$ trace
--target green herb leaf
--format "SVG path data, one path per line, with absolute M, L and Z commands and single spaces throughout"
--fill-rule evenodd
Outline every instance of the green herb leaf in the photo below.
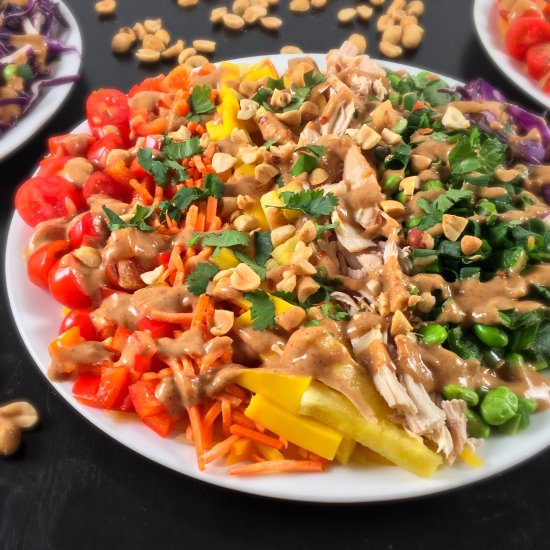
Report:
M 199 115 L 206 114 L 214 110 L 215 106 L 210 100 L 211 92 L 211 88 L 207 86 L 195 86 L 189 98 L 190 111 L 195 115 Z
M 267 83 L 267 87 L 273 90 L 275 89 L 282 90 L 285 88 L 284 81 L 285 80 L 281 77 L 280 79 L 273 79 L 272 77 L 268 77 Z
M 318 159 L 316 156 L 307 154 L 301 154 L 298 158 L 296 162 L 290 171 L 291 175 L 297 176 L 304 172 L 311 173 L 314 169 L 318 167 Z
M 306 190 L 298 193 L 285 191 L 278 194 L 286 206 L 280 208 L 300 211 L 314 218 L 326 215 L 330 215 L 338 203 L 338 198 L 331 192 L 324 194 L 323 190 Z
M 262 280 L 265 280 L 267 271 L 267 269 L 253 260 L 249 256 L 237 250 L 233 252 L 237 258 L 240 262 L 244 263 L 250 267 Z
M 314 156 L 319 157 L 326 155 L 326 147 L 322 146 L 309 145 L 307 146 L 300 147 L 295 150 L 295 152 L 300 152 L 302 151 L 311 152 Z
M 268 294 L 261 290 L 257 290 L 253 293 L 248 293 L 244 295 L 245 299 L 251 302 L 251 306 L 252 328 L 255 330 L 260 330 L 273 329 L 275 326 L 275 306 L 271 301 Z
M 127 225 L 115 212 L 103 205 L 102 208 L 108 220 L 108 227 L 110 231 L 113 231 L 127 227 Z
M 218 199 L 223 197 L 224 185 L 220 178 L 216 175 L 210 174 L 205 177 L 205 182 L 204 189 L 193 187 L 184 187 L 175 194 L 172 200 L 172 204 L 182 212 L 186 210 L 192 202 L 212 196 Z
M 317 233 L 316 238 L 319 238 L 322 234 L 323 232 L 337 228 L 339 226 L 339 222 L 332 223 L 326 224 L 318 224 L 318 223 L 314 221 L 315 226 L 317 230 Z
M 254 232 L 254 238 L 255 260 L 259 265 L 264 266 L 267 261 L 271 256 L 273 249 L 273 245 L 271 239 L 271 231 L 265 232 Z
M 146 223 L 146 220 L 154 214 L 156 206 L 152 205 L 148 208 L 142 206 L 138 204 L 136 207 L 136 211 L 134 215 L 130 220 L 128 224 L 129 227 L 135 227 L 142 231 L 155 231 L 156 229 Z
M 268 152 L 270 149 L 273 145 L 277 145 L 277 140 L 267 140 L 263 145 L 263 146 Z
M 174 142 L 171 140 L 165 139 L 164 145 L 162 151 L 164 155 L 167 159 L 176 161 L 193 156 L 193 155 L 202 153 L 203 149 L 201 145 L 198 137 L 194 136 L 182 142 Z
M 193 272 L 186 277 L 186 285 L 191 293 L 198 296 L 205 292 L 208 284 L 219 271 L 219 268 L 213 264 L 204 262 L 198 264 Z

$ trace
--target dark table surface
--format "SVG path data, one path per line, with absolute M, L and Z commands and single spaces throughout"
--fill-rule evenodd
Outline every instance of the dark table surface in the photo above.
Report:
M 62 399 L 39 372 L 19 338 L 9 311 L 4 283 L 0 303 L 0 402 L 25 398 L 36 404 L 42 415 L 41 428 L 25 435 L 24 446 L 15 458 L 0 461 L 0 550 L 32 549 L 241 548 L 369 548 L 373 549 L 460 548 L 548 548 L 546 530 L 550 517 L 550 450 L 514 469 L 479 484 L 441 495 L 413 501 L 373 505 L 312 505 L 270 500 L 226 491 L 169 471 L 128 450 L 85 421 Z M 237 36 L 220 29 L 211 30 L 207 11 L 218 2 L 202 0 L 198 8 L 187 12 L 177 8 L 175 0 L 144 0 L 120 1 L 116 18 L 100 22 L 93 11 L 93 1 L 70 0 L 69 4 L 80 23 L 84 44 L 82 77 L 61 111 L 19 151 L 2 163 L 1 178 L 8 195 L 0 204 L 1 240 L 4 244 L 12 212 L 11 197 L 18 183 L 28 176 L 44 148 L 47 135 L 68 131 L 83 118 L 83 101 L 90 91 L 100 86 L 127 88 L 148 74 L 168 70 L 168 66 L 140 67 L 131 59 L 116 59 L 110 51 L 110 38 L 118 27 L 148 17 L 162 17 L 173 36 L 187 39 L 213 37 L 218 43 L 216 59 L 277 52 L 283 44 L 297 44 L 305 51 L 322 52 L 339 45 L 352 32 L 365 32 L 370 40 L 369 54 L 377 56 L 375 23 L 337 26 L 335 12 L 344 2 L 332 0 L 328 9 L 314 17 L 289 15 L 286 1 L 281 0 L 280 12 L 286 23 L 277 37 L 255 28 Z M 423 23 L 427 31 L 421 48 L 403 61 L 464 80 L 485 76 L 515 101 L 533 107 L 493 66 L 478 42 L 472 22 L 472 0 L 427 0 Z

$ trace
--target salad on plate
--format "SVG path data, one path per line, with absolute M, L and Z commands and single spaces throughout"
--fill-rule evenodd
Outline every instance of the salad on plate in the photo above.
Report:
M 548 130 L 545 120 L 509 103 L 482 79 L 452 89 L 433 73 L 387 72 L 348 42 L 328 53 L 326 73 L 308 56 L 292 58 L 281 75 L 268 59 L 246 66 L 224 62 L 191 72 L 183 66 L 133 87 L 128 93 L 106 88 L 92 93 L 86 104 L 89 132 L 53 137 L 35 175 L 20 186 L 15 198 L 16 210 L 35 231 L 25 250 L 29 279 L 66 307 L 65 318 L 50 348 L 52 380 L 74 379 L 74 398 L 92 407 L 134 414 L 162 437 L 177 437 L 195 446 L 199 470 L 222 460 L 232 475 L 324 471 L 336 463 L 393 464 L 424 477 L 459 460 L 476 467 L 482 463 L 475 449 L 488 437 L 510 436 L 528 427 L 531 415 L 550 406 L 550 381 L 542 374 L 550 359 L 550 265 Z

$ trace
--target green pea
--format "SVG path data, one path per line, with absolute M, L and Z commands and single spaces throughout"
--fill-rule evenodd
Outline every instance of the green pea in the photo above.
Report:
M 398 189 L 401 181 L 401 177 L 395 174 L 393 174 L 384 179 L 383 186 L 382 185 L 383 192 L 387 195 L 393 195 Z
M 432 345 L 439 345 L 443 343 L 447 340 L 448 334 L 447 329 L 443 325 L 437 324 L 429 324 L 422 327 L 419 331 L 424 343 Z
M 421 223 L 422 219 L 422 218 L 417 217 L 413 217 L 407 220 L 406 220 L 405 224 L 407 229 L 411 229 L 417 226 Z
M 499 327 L 490 325 L 474 324 L 473 326 L 473 330 L 478 339 L 485 344 L 491 347 L 500 348 L 505 348 L 508 344 L 509 339 L 507 333 Z
M 391 75 L 388 75 L 388 79 L 393 89 L 394 88 L 395 89 L 400 83 L 401 82 L 401 78 L 397 75 L 393 74 L 389 74 Z
M 411 197 L 408 195 L 407 195 L 402 191 L 400 191 L 400 192 L 396 194 L 395 199 L 403 204 L 405 204 L 409 201 Z
M 482 401 L 480 408 L 481 416 L 489 425 L 498 426 L 503 424 L 517 413 L 518 407 L 518 399 L 517 395 L 505 386 L 500 386 L 489 391 Z
M 523 408 L 530 414 L 532 414 L 536 412 L 537 407 L 537 403 L 533 400 L 529 398 L 523 396 L 519 396 L 518 399 L 518 407 L 519 409 Z
M 445 186 L 441 181 L 437 180 L 432 180 L 425 182 L 422 186 L 422 191 L 425 191 L 433 189 L 443 189 L 446 187 Z
M 472 389 L 465 386 L 460 385 L 456 384 L 449 384 L 444 386 L 442 390 L 442 394 L 446 400 L 459 399 L 464 400 L 469 407 L 474 407 L 479 403 L 479 398 L 476 392 Z
M 3 70 L 3 76 L 5 80 L 8 80 L 13 76 L 17 74 L 17 65 L 15 64 L 8 64 Z
M 480 400 L 481 400 L 489 393 L 490 389 L 488 386 L 479 386 L 476 390 L 476 392 Z
M 480 415 L 474 411 L 469 409 L 466 411 L 467 427 L 468 435 L 471 437 L 486 439 L 490 436 L 491 430 L 490 426 L 484 422 Z
M 400 118 L 396 123 L 392 131 L 398 134 L 402 134 L 405 130 L 407 127 L 407 119 L 403 118 Z
M 513 368 L 520 368 L 524 366 L 525 362 L 523 358 L 520 354 L 516 353 L 511 353 L 506 356 L 506 361 L 509 366 Z
M 398 92 L 394 91 L 393 91 L 389 94 L 388 98 L 390 101 L 393 107 L 397 107 L 400 105 L 401 101 L 401 96 Z

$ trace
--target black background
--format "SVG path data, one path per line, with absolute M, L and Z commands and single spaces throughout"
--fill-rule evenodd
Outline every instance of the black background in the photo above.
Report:
M 25 444 L 16 457 L 0 461 L 0 550 L 22 549 L 251 548 L 419 549 L 424 548 L 548 548 L 550 452 L 545 452 L 513 470 L 482 483 L 442 495 L 406 502 L 372 505 L 310 505 L 264 499 L 226 491 L 169 471 L 131 452 L 86 422 L 61 398 L 39 372 L 21 342 L 10 315 L 4 283 L 0 303 L 0 403 L 17 398 L 34 401 L 43 416 L 39 430 L 25 434 Z M 92 89 L 103 86 L 127 88 L 147 75 L 169 70 L 169 66 L 139 67 L 133 59 L 114 58 L 110 50 L 110 38 L 118 27 L 148 17 L 162 17 L 172 36 L 186 39 L 213 37 L 218 43 L 216 60 L 266 53 L 277 53 L 283 44 L 297 44 L 305 51 L 321 52 L 337 46 L 352 32 L 365 32 L 369 39 L 368 53 L 377 56 L 375 23 L 337 26 L 335 15 L 338 8 L 354 2 L 331 1 L 328 10 L 314 16 L 289 15 L 286 0 L 277 11 L 286 21 L 278 36 L 256 29 L 237 35 L 210 27 L 208 11 L 220 2 L 202 0 L 196 10 L 180 10 L 174 0 L 120 0 L 116 18 L 100 21 L 93 10 L 94 1 L 70 0 L 69 4 L 80 23 L 84 44 L 82 77 L 64 106 L 48 125 L 0 167 L 0 183 L 6 192 L 0 202 L 1 242 L 5 243 L 15 187 L 29 174 L 43 150 L 47 135 L 68 131 L 83 118 L 83 100 Z M 423 24 L 427 31 L 421 48 L 403 61 L 466 80 L 483 75 L 515 101 L 533 106 L 494 68 L 476 38 L 472 17 L 473 0 L 427 0 Z

